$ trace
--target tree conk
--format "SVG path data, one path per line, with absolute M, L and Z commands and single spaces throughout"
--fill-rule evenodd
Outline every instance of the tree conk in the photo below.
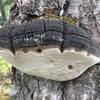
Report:
M 84 30 L 78 27 L 74 26 L 72 26 L 61 20 L 51 19 L 42 19 L 40 20 L 36 20 L 25 24 L 12 26 L 7 28 L 7 27 L 0 32 L 0 48 L 1 46 L 0 52 L 0 56 L 2 56 L 8 62 L 21 71 L 28 74 L 39 77 L 53 80 L 58 81 L 65 81 L 73 79 L 78 77 L 90 67 L 100 62 L 100 49 L 96 44 L 91 38 L 89 34 Z M 13 30 L 11 30 L 12 28 L 13 26 Z M 9 30 L 9 31 L 6 30 L 10 29 Z

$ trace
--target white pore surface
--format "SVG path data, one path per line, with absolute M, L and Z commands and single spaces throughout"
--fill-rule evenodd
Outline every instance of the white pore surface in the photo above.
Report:
M 99 62 L 100 62 L 100 58 L 97 57 L 91 54 L 87 54 L 87 52 L 83 51 L 82 52 L 78 52 L 74 50 L 65 50 L 62 54 L 58 48 L 49 48 L 44 50 L 40 53 L 34 52 L 31 50 L 27 53 L 22 52 L 24 51 L 18 50 L 15 55 L 15 57 L 10 51 L 6 50 L 0 50 L 0 56 L 1 56 L 6 59 L 6 60 L 14 66 L 21 71 L 26 73 L 32 75 L 48 79 L 59 81 L 64 81 L 73 79 L 79 76 L 87 69 L 93 65 L 94 65 Z M 68 66 L 71 65 L 73 68 L 70 69 Z

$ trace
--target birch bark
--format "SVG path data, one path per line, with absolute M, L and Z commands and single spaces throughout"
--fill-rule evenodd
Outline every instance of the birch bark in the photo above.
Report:
M 15 85 L 16 90 L 14 90 L 14 93 L 11 100 L 100 100 L 100 64 L 96 64 L 98 65 L 93 66 L 90 68 L 84 73 L 79 77 L 73 80 L 64 82 L 59 82 L 43 79 L 32 76 L 26 74 L 21 72 L 13 67 L 12 69 L 13 74 L 12 77 L 12 81 Z M 37 16 L 42 16 L 50 14 L 54 14 L 58 16 L 60 15 L 63 16 L 69 16 L 73 18 L 77 19 L 77 25 L 91 32 L 91 36 L 94 36 L 92 37 L 98 40 L 96 41 L 100 40 L 96 38 L 100 35 L 100 1 L 98 0 L 16 0 L 11 10 L 10 22 L 13 23 L 22 24 L 20 23 L 26 22 L 33 19 L 39 17 Z

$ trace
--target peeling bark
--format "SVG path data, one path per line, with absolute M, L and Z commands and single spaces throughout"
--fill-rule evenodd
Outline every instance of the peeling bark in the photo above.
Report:
M 16 88 L 13 92 L 12 100 L 100 100 L 100 65 L 98 64 L 94 66 L 93 66 L 90 68 L 84 73 L 79 77 L 73 80 L 64 82 L 58 82 L 44 79 L 32 76 L 26 74 L 21 72 L 13 67 L 12 81 Z M 99 14 L 100 8 L 98 4 L 100 1 L 98 0 L 70 0 L 70 2 L 67 0 L 16 0 L 15 4 L 14 5 L 11 10 L 11 15 L 10 22 L 13 23 L 22 24 L 20 23 L 26 22 L 35 18 L 39 18 L 37 17 L 48 15 L 49 13 L 51 14 L 67 16 L 69 15 L 70 16 L 77 19 L 77 25 L 78 25 L 87 30 L 90 32 L 91 32 L 91 36 L 95 36 L 94 35 L 97 37 L 100 33 L 100 29 L 99 27 L 100 21 Z M 98 39 L 97 42 L 99 39 L 98 37 Z

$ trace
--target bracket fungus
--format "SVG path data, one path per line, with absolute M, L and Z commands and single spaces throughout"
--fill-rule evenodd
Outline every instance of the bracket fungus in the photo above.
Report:
M 72 26 L 60 19 L 40 19 L 36 20 L 19 25 L 11 25 L 3 27 L 0 32 L 0 56 L 1 56 L 15 67 L 21 71 L 34 76 L 40 77 L 57 81 L 65 81 L 73 79 L 79 76 L 90 67 L 94 65 L 99 62 L 100 62 L 100 48 L 96 45 L 95 41 L 92 40 L 90 34 L 84 30 L 79 27 L 75 26 Z

